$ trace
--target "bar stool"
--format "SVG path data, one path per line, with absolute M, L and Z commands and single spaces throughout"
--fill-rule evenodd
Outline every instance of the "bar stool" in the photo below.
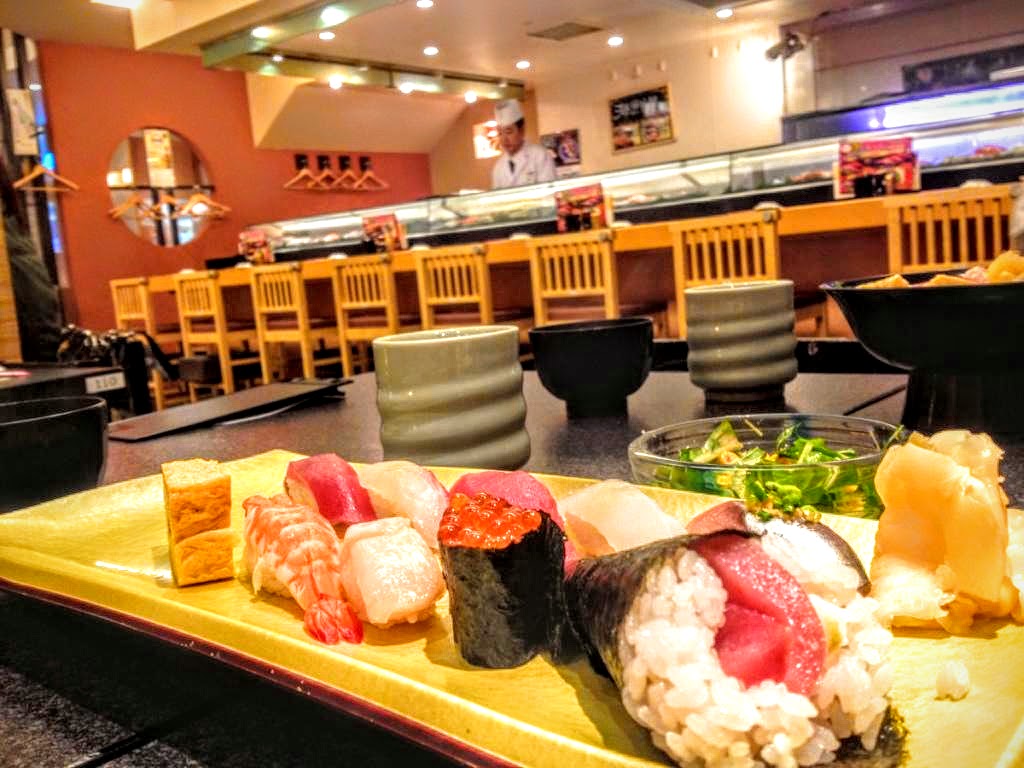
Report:
M 676 307 L 680 337 L 685 338 L 686 324 L 685 288 L 734 281 L 770 280 L 779 278 L 779 246 L 778 223 L 780 212 L 776 209 L 760 211 L 754 210 L 678 221 L 670 225 L 673 241 L 673 264 L 676 298 Z M 816 336 L 825 330 L 827 325 L 826 302 L 817 295 L 795 298 L 796 320 L 814 319 Z
M 887 237 L 889 272 L 905 273 L 969 267 L 989 263 L 1009 244 L 1007 224 L 1012 204 L 1008 185 L 978 188 L 940 190 L 894 197 L 883 202 L 887 210 Z
M 172 360 L 181 356 L 182 340 L 180 325 L 176 323 L 162 324 L 157 323 L 147 278 L 143 277 L 110 280 L 109 284 L 113 300 L 116 328 L 123 330 L 142 330 L 152 338 L 162 349 L 169 346 L 174 347 L 169 356 Z M 151 373 L 150 380 L 154 403 L 156 410 L 163 410 L 174 396 L 181 393 L 174 383 L 166 381 L 155 368 Z
M 394 272 L 389 257 L 380 255 L 340 259 L 333 263 L 331 274 L 343 370 L 346 377 L 354 373 L 353 345 L 363 348 L 376 338 L 419 328 L 414 317 L 402 318 L 399 313 Z M 364 351 L 361 368 L 367 368 Z
M 236 367 L 257 362 L 260 357 L 252 349 L 258 342 L 256 329 L 251 324 L 227 320 L 223 297 L 218 272 L 210 271 L 175 274 L 174 280 L 184 355 L 191 356 L 198 347 L 212 348 L 217 353 L 220 371 L 220 387 L 226 395 L 236 390 L 234 372 Z M 188 386 L 191 402 L 197 401 L 197 384 L 190 382 Z M 232 356 L 232 350 L 241 350 L 240 354 Z
M 605 229 L 538 238 L 526 242 L 529 256 L 535 323 L 540 325 L 598 318 L 613 319 L 625 314 L 629 316 L 645 315 L 653 319 L 656 335 L 664 335 L 666 306 L 656 303 L 638 303 L 621 305 L 620 301 L 613 231 Z
M 250 281 L 261 365 L 264 384 L 272 383 L 273 377 L 270 362 L 270 345 L 277 343 L 295 343 L 299 345 L 303 375 L 306 379 L 315 378 L 315 367 L 340 363 L 342 354 L 315 357 L 314 351 L 327 349 L 328 343 L 333 348 L 338 345 L 338 328 L 334 318 L 310 318 L 304 280 L 299 262 L 251 268 Z

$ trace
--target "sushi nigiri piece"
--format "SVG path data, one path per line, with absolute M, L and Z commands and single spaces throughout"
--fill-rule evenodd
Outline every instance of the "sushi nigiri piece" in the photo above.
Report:
M 686 532 L 686 528 L 680 521 L 663 511 L 659 504 L 634 485 L 618 480 L 605 480 L 561 499 L 560 505 L 567 524 L 567 531 L 581 557 L 604 555 L 636 547 L 655 541 L 678 536 Z
M 349 526 L 341 545 L 341 579 L 345 592 L 358 617 L 382 629 L 401 622 L 414 623 L 432 615 L 435 604 L 445 589 L 440 567 L 434 555 L 407 518 L 387 518 Z
M 431 471 L 409 461 L 387 461 L 361 466 L 357 471 L 362 485 L 367 491 L 377 517 L 404 517 L 410 520 L 417 531 L 431 548 L 437 549 L 437 531 L 440 520 L 448 504 L 448 492 Z
M 547 487 L 531 475 L 522 471 L 487 470 L 462 475 L 450 489 L 452 495 L 459 493 L 472 497 L 481 492 L 502 499 L 511 505 L 525 509 L 542 511 L 551 518 L 564 535 L 566 528 L 565 522 L 559 511 L 557 503 Z M 565 570 L 569 573 L 578 557 L 573 544 L 568 538 L 564 543 L 565 557 Z
M 348 525 L 377 519 L 369 495 L 360 483 L 358 476 L 350 464 L 336 454 L 321 454 L 288 463 L 285 480 L 285 488 L 288 495 L 295 502 L 309 507 L 321 515 L 334 525 Z
M 472 665 L 493 668 L 511 668 L 525 663 L 540 652 L 562 653 L 565 612 L 563 572 L 564 536 L 546 512 L 515 506 L 500 498 L 483 493 L 471 497 L 455 492 L 442 519 L 438 534 L 445 582 L 448 587 L 454 639 L 463 658 Z
M 703 765 L 709 768 L 739 765 L 811 765 L 830 762 L 852 751 L 870 752 L 872 766 L 896 766 L 903 760 L 904 730 L 888 699 L 894 675 L 886 656 L 892 635 L 875 619 L 876 602 L 850 589 L 835 593 L 811 581 L 799 562 L 782 564 L 769 543 L 749 534 L 724 531 L 705 535 L 686 535 L 601 557 L 581 560 L 566 584 L 569 617 L 596 664 L 603 665 L 620 690 L 622 701 L 631 717 L 650 731 L 653 743 L 681 765 Z
M 282 493 L 270 499 L 255 495 L 242 502 L 245 513 L 244 533 L 245 547 L 243 561 L 256 592 L 264 591 L 294 599 L 305 613 L 304 622 L 307 632 L 322 643 L 335 644 L 342 640 L 358 644 L 362 639 L 362 626 L 345 599 L 342 585 L 340 543 L 331 525 L 318 513 L 306 506 L 297 504 Z

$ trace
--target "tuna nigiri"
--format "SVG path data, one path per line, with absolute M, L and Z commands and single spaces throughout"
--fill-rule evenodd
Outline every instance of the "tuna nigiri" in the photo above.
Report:
M 328 521 L 309 507 L 295 503 L 285 495 L 281 494 L 270 499 L 254 495 L 243 502 L 245 513 L 244 536 L 245 542 L 244 565 L 250 575 L 255 592 L 265 591 L 294 599 L 305 612 L 304 621 L 307 632 L 318 641 L 334 644 L 342 640 L 355 644 L 362 641 L 362 626 L 345 599 L 342 583 L 340 542 Z
M 375 519 L 374 509 L 367 492 L 361 485 L 357 474 L 350 464 L 336 454 L 321 454 L 291 462 L 288 466 L 285 479 L 285 488 L 292 501 L 309 507 L 335 525 L 349 525 Z
M 388 518 L 355 525 L 348 528 L 341 546 L 341 577 L 345 592 L 358 616 L 376 626 L 384 628 L 400 622 L 414 623 L 430 615 L 436 602 L 444 592 L 444 582 L 439 564 L 421 536 L 414 531 L 409 520 L 404 518 Z
M 377 517 L 403 517 L 409 519 L 415 529 L 432 549 L 437 549 L 437 531 L 440 520 L 448 504 L 448 492 L 431 471 L 409 461 L 387 461 L 361 466 L 357 471 L 362 485 L 367 491 Z

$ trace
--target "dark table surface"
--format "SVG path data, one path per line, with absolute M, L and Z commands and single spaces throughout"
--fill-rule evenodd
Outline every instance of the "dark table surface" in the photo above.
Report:
M 284 690 L 181 648 L 135 634 L 117 625 L 0 591 L 0 766 L 184 766 L 445 765 L 447 761 L 397 737 L 386 735 L 293 692 Z M 161 461 L 201 455 L 228 461 L 277 447 L 303 453 L 335 451 L 351 461 L 367 462 L 382 459 L 373 375 L 362 375 L 345 388 L 345 401 L 323 402 L 258 421 L 202 429 L 136 444 L 110 442 L 106 484 L 158 472 Z M 535 374 L 527 372 L 524 383 L 532 448 L 527 470 L 589 477 L 630 479 L 626 445 L 642 431 L 677 421 L 721 414 L 706 409 L 702 394 L 683 373 L 655 373 L 629 402 L 629 416 L 567 422 L 563 404 L 543 390 Z M 900 419 L 903 395 L 891 392 L 905 383 L 904 375 L 801 375 L 786 388 L 785 408 L 792 411 L 855 414 L 895 422 Z M 1024 455 L 1024 438 L 1001 437 L 1008 454 L 1004 466 L 1010 498 L 1020 500 L 1024 487 L 1020 458 Z

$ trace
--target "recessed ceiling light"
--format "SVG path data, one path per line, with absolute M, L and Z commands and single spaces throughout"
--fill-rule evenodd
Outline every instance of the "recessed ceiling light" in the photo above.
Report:
M 415 89 L 415 86 L 411 83 L 407 82 L 403 82 L 398 85 L 398 90 L 402 93 L 407 95 L 412 93 Z
M 259 26 L 252 29 L 250 33 L 252 37 L 259 39 L 266 39 L 272 36 L 273 30 L 269 27 L 263 26 Z
M 427 45 L 423 50 L 424 55 L 429 56 L 435 56 L 439 54 L 439 48 L 434 45 Z
M 285 58 L 283 55 L 279 54 L 274 54 L 271 58 L 271 60 L 275 63 L 279 63 L 283 62 Z
M 516 68 L 520 70 L 525 70 L 531 68 L 531 61 L 525 60 L 520 60 L 516 62 Z
M 126 9 L 136 9 L 142 0 L 91 0 L 91 3 Z
M 612 47 L 618 47 L 624 44 L 624 38 L 620 35 L 616 34 L 609 37 L 607 41 L 607 44 Z
M 464 97 L 466 103 L 472 104 L 476 102 L 478 98 L 477 94 L 474 90 L 470 90 L 465 92 Z
M 434 5 L 434 0 L 417 0 L 416 6 L 421 9 L 431 9 Z
M 330 41 L 335 39 L 336 35 L 333 31 L 326 30 L 318 33 L 318 38 L 323 41 Z
M 30 91 L 37 92 L 42 90 L 41 84 L 34 82 L 30 83 L 28 87 Z
M 341 89 L 344 83 L 343 76 L 339 74 L 331 74 L 328 79 L 328 84 L 330 88 L 336 90 Z
M 725 20 L 731 18 L 734 14 L 733 9 L 729 7 L 724 7 L 718 9 L 715 14 L 718 19 Z
M 334 6 L 328 6 L 321 11 L 320 18 L 321 22 L 327 26 L 335 26 L 343 23 L 348 20 L 349 16 L 344 10 Z

